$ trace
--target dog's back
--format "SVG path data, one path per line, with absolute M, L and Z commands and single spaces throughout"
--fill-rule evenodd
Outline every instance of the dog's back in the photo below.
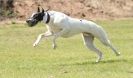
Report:
M 102 29 L 103 28 L 92 21 L 88 21 L 83 19 L 79 19 L 70 17 L 63 13 L 54 11 L 49 11 L 49 13 L 51 16 L 52 26 L 53 24 L 55 28 L 56 27 L 66 28 L 70 31 L 63 37 L 67 37 L 72 36 L 76 34 L 83 33 L 83 32 L 90 33 L 94 35 L 99 38 L 99 37 L 104 35 L 105 36 L 106 36 L 105 31 Z

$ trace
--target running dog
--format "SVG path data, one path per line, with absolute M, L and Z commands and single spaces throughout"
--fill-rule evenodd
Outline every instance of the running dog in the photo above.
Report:
M 47 32 L 43 33 L 38 36 L 36 41 L 35 41 L 33 45 L 34 47 L 37 46 L 41 39 L 44 38 L 48 37 L 53 36 L 53 41 L 52 39 L 53 44 L 54 45 L 52 45 L 55 50 L 56 46 L 56 40 L 58 37 L 62 37 L 67 38 L 77 34 L 80 34 L 81 32 L 83 39 L 84 43 L 86 46 L 88 48 L 93 51 L 98 55 L 98 60 L 97 58 L 96 62 L 99 62 L 102 58 L 103 55 L 101 51 L 95 47 L 94 42 L 94 38 L 97 38 L 99 40 L 105 45 L 111 48 L 113 51 L 117 56 L 121 54 L 118 52 L 117 51 L 112 45 L 109 39 L 108 38 L 106 33 L 102 27 L 91 21 L 88 21 L 83 19 L 79 19 L 73 18 L 69 16 L 68 16 L 65 14 L 60 12 L 44 10 L 42 7 L 42 12 L 38 6 L 38 10 L 37 12 L 32 14 L 30 18 L 26 20 L 27 24 L 31 27 L 35 26 L 38 22 L 42 21 L 46 24 L 47 30 Z

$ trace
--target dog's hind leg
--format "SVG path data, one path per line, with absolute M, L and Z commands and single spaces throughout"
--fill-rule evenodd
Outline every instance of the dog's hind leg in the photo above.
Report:
M 110 39 L 109 41 L 106 37 L 105 39 L 100 39 L 101 42 L 106 46 L 110 47 L 117 56 L 121 55 L 120 54 L 120 52 L 117 52 L 116 48 L 111 44 Z
M 107 45 L 113 50 L 113 53 L 114 51 L 117 56 L 121 55 L 119 54 L 121 53 L 116 51 L 118 50 L 114 49 L 116 48 L 111 45 L 111 44 Z
M 98 57 L 99 58 L 95 61 L 98 62 L 102 59 L 102 52 L 98 49 L 96 48 L 93 41 L 94 41 L 94 36 L 92 34 L 86 33 L 82 33 L 82 38 L 83 36 L 84 43 L 88 49 L 89 49 L 97 53 Z

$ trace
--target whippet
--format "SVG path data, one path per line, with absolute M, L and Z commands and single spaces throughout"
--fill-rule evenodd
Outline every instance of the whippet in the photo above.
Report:
M 38 10 L 37 12 L 32 14 L 30 18 L 26 20 L 26 21 L 30 27 L 35 26 L 38 22 L 42 21 L 46 24 L 47 30 L 48 28 L 47 32 L 43 33 L 38 36 L 36 41 L 35 41 L 33 45 L 34 47 L 37 46 L 41 39 L 44 38 L 48 37 L 53 36 L 53 41 L 52 39 L 53 44 L 54 45 L 52 45 L 55 50 L 56 46 L 56 40 L 58 37 L 62 37 L 67 38 L 72 36 L 78 34 L 82 33 L 83 40 L 85 45 L 86 45 L 86 47 L 93 51 L 98 55 L 98 59 L 95 61 L 98 62 L 102 59 L 102 55 L 103 55 L 101 51 L 95 47 L 94 42 L 94 38 L 97 38 L 99 40 L 105 45 L 111 48 L 116 55 L 120 55 L 120 53 L 112 46 L 110 41 L 107 36 L 106 32 L 104 31 L 102 27 L 91 21 L 89 21 L 82 19 L 78 19 L 70 17 L 63 13 L 54 11 L 45 11 L 42 7 L 42 11 L 41 12 L 39 7 L 38 6 Z

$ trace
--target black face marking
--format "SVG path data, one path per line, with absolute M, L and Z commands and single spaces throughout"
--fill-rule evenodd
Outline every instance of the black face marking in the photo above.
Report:
M 41 12 L 42 13 L 36 13 L 35 16 L 34 14 L 32 18 L 38 21 L 38 22 L 43 20 L 43 17 L 45 14 Z
M 46 14 L 43 12 L 38 12 L 33 15 L 26 21 L 30 27 L 34 26 L 39 22 L 43 20 L 43 16 Z
M 36 25 L 38 22 L 42 21 L 44 16 L 45 16 L 45 13 L 43 13 L 48 11 L 45 11 L 42 7 L 42 11 L 41 12 L 39 7 L 38 6 L 37 13 L 32 14 L 32 16 L 28 19 L 26 21 L 29 27 L 30 26 L 31 27 Z M 50 16 L 48 14 L 48 18 L 46 22 L 47 24 L 50 20 Z

